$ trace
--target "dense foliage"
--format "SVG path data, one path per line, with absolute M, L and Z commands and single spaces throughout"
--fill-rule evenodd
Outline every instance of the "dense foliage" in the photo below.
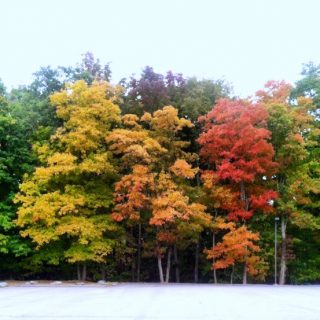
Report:
M 241 99 L 231 96 L 231 88 L 225 81 L 188 78 L 170 71 L 163 75 L 146 66 L 140 76 L 121 80 L 119 84 L 110 84 L 111 72 L 108 64 L 104 66 L 88 52 L 79 65 L 58 68 L 44 67 L 34 74 L 34 81 L 29 85 L 8 91 L 0 82 L 0 278 L 28 278 L 136 281 L 185 282 L 274 282 L 274 272 L 278 271 L 277 283 L 312 283 L 320 281 L 320 128 L 319 124 L 320 67 L 310 63 L 303 68 L 302 79 L 293 86 L 284 82 L 270 81 L 253 98 Z M 274 265 L 275 251 L 278 255 L 277 271 Z M 279 245 L 275 249 L 275 236 Z

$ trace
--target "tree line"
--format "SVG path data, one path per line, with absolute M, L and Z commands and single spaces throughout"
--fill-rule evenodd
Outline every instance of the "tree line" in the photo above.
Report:
M 0 276 L 4 278 L 25 279 L 29 278 L 128 281 L 241 283 L 314 283 L 320 281 L 320 217 L 319 114 L 320 102 L 320 66 L 310 63 L 304 66 L 302 77 L 294 86 L 283 81 L 270 81 L 252 97 L 241 99 L 232 95 L 232 88 L 226 81 L 188 78 L 170 71 L 164 75 L 157 73 L 150 67 L 145 67 L 139 77 L 134 75 L 112 85 L 110 65 L 103 65 L 90 53 L 86 53 L 79 65 L 68 67 L 44 67 L 35 73 L 32 84 L 7 91 L 1 82 L 0 91 Z M 275 267 L 275 257 L 279 262 Z

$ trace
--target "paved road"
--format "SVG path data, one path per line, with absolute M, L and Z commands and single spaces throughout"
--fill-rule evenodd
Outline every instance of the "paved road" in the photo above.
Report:
M 120 284 L 115 286 L 47 287 L 12 287 L 0 288 L 0 320 L 6 319 L 11 320 L 15 319 L 34 320 L 40 319 L 55 320 L 77 319 L 82 320 L 100 319 L 131 320 L 148 319 L 152 320 L 173 319 L 186 320 L 195 319 L 230 320 L 320 320 L 320 286 L 263 286 L 257 285 L 237 286 L 210 285 L 172 284 L 168 285 L 148 284 Z

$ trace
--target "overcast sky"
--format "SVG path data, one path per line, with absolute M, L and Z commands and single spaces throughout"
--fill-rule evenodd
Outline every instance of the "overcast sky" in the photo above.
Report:
M 309 61 L 320 62 L 320 0 L 159 0 L 0 0 L 0 28 L 1 32 L 0 61 L 0 76 L 8 88 L 30 82 L 33 74 L 41 66 L 73 65 L 81 59 L 81 54 L 89 50 L 104 63 L 110 61 L 114 82 L 133 73 L 139 74 L 144 66 L 149 65 L 159 72 L 170 70 L 182 73 L 186 76 L 194 76 L 215 79 L 222 77 L 233 84 L 235 93 L 244 96 L 254 93 L 269 79 L 293 81 L 298 79 L 303 64 Z

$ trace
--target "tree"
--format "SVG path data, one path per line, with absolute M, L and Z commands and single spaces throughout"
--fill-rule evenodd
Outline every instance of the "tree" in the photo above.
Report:
M 195 78 L 190 78 L 186 81 L 184 89 L 185 93 L 183 98 L 181 102 L 178 106 L 180 115 L 187 118 L 193 122 L 197 122 L 198 118 L 208 113 L 220 98 L 225 98 L 229 96 L 231 92 L 231 88 L 229 84 L 222 80 L 206 80 L 208 79 L 199 80 Z
M 177 110 L 170 106 L 167 106 L 153 114 L 146 113 L 140 118 L 134 115 L 123 115 L 123 126 L 128 128 L 120 128 L 113 131 L 107 138 L 110 148 L 120 161 L 119 165 L 124 175 L 116 185 L 115 194 L 115 206 L 113 216 L 116 221 L 126 221 L 127 225 L 137 224 L 139 228 L 137 249 L 138 259 L 138 268 L 140 272 L 141 242 L 141 231 L 149 234 L 142 237 L 148 241 L 144 245 L 144 251 L 153 251 L 157 258 L 160 282 L 169 282 L 172 252 L 177 243 L 200 233 L 211 218 L 204 213 L 205 207 L 189 198 L 186 194 L 188 189 L 184 180 L 194 179 L 197 169 L 191 167 L 187 161 L 195 157 L 184 150 L 189 144 L 179 138 L 179 134 L 184 128 L 192 126 L 191 122 L 183 118 L 179 118 Z M 164 278 L 163 265 L 163 256 L 167 254 L 167 264 L 166 275 Z
M 296 82 L 295 86 L 290 93 L 290 99 L 293 100 L 297 99 L 299 97 L 304 97 L 311 98 L 314 104 L 317 108 L 315 112 L 316 115 L 319 119 L 320 113 L 320 66 L 312 62 L 303 65 L 303 69 L 301 73 L 303 78 Z
M 95 81 L 105 81 L 109 82 L 111 79 L 111 71 L 109 63 L 102 66 L 99 59 L 95 59 L 94 55 L 90 52 L 86 52 L 86 53 L 82 55 L 82 59 L 81 63 L 79 63 L 74 67 L 59 67 L 58 70 L 62 73 L 65 78 L 64 82 L 74 82 L 80 80 L 84 80 L 87 84 L 91 85 Z
M 219 179 L 216 173 L 212 170 L 204 170 L 201 175 L 202 186 L 201 187 L 202 194 L 201 195 L 201 201 L 207 208 L 207 212 L 210 212 L 213 218 L 213 222 L 211 226 L 212 236 L 212 248 L 215 248 L 216 244 L 216 240 L 217 236 L 221 230 L 217 227 L 220 225 L 216 223 L 217 219 L 221 219 L 221 215 L 227 215 L 228 211 L 233 208 L 237 200 L 237 194 L 233 192 L 232 188 L 228 185 L 219 183 Z M 207 258 L 212 257 L 213 277 L 213 282 L 218 284 L 217 269 L 213 267 L 215 266 L 215 256 L 207 254 Z
M 168 72 L 168 82 L 162 74 L 154 72 L 153 68 L 147 65 L 143 70 L 140 79 L 132 77 L 127 85 L 127 89 L 128 93 L 123 106 L 123 112 L 136 114 L 142 116 L 144 112 L 152 113 L 161 108 L 170 104 L 169 90 L 172 94 L 177 95 L 176 90 L 177 87 L 183 86 L 184 80 L 181 75 L 175 75 L 171 72 Z
M 219 182 L 228 185 L 235 196 L 235 201 L 231 202 L 229 208 L 227 208 L 228 214 L 227 218 L 232 221 L 244 223 L 252 217 L 257 212 L 272 212 L 272 208 L 268 202 L 276 197 L 276 193 L 268 187 L 269 182 L 276 169 L 276 164 L 273 160 L 274 153 L 272 145 L 269 142 L 271 135 L 266 127 L 267 113 L 265 109 L 259 104 L 253 104 L 247 101 L 237 100 L 233 101 L 221 98 L 215 106 L 214 109 L 201 119 L 204 124 L 204 131 L 198 140 L 201 146 L 200 154 L 205 162 L 206 160 L 215 170 Z M 244 271 L 243 282 L 246 283 L 246 275 L 249 268 L 245 261 L 244 266 Z
M 232 266 L 231 285 L 233 282 L 233 278 L 234 266 L 236 262 L 241 262 L 245 264 L 250 275 L 255 276 L 259 275 L 262 279 L 265 276 L 266 268 L 264 261 L 257 254 L 260 250 L 259 246 L 255 244 L 259 239 L 259 234 L 249 231 L 245 225 L 239 226 L 238 228 L 234 222 L 225 222 L 222 218 L 217 218 L 215 227 L 219 230 L 228 230 L 228 232 L 223 236 L 222 241 L 210 250 L 207 250 L 208 259 L 214 259 L 213 268 L 216 269 L 223 269 Z
M 31 150 L 28 143 L 28 136 L 27 129 L 21 119 L 15 116 L 14 107 L 7 99 L 4 87 L 0 96 L 0 255 L 4 256 L 1 271 L 12 272 L 16 270 L 22 257 L 27 255 L 31 250 L 27 242 L 22 240 L 14 223 L 16 216 L 16 207 L 13 202 L 14 195 L 18 190 L 18 186 L 24 174 L 31 171 L 34 160 Z
M 272 141 L 275 151 L 275 159 L 278 164 L 278 172 L 275 176 L 277 183 L 279 197 L 275 204 L 277 212 L 281 218 L 281 236 L 282 240 L 281 247 L 280 272 L 279 283 L 284 285 L 286 281 L 288 256 L 287 249 L 288 242 L 287 233 L 287 228 L 288 224 L 297 226 L 303 229 L 317 230 L 319 226 L 318 218 L 315 215 L 315 208 L 319 208 L 319 203 L 318 196 L 320 192 L 319 177 L 319 164 L 316 157 L 316 149 L 318 149 L 319 130 L 315 127 L 315 120 L 310 111 L 314 110 L 314 106 L 311 100 L 307 98 L 298 98 L 296 105 L 289 105 L 290 86 L 283 82 L 268 82 L 273 83 L 272 90 L 264 91 L 259 91 L 257 94 L 260 100 L 264 103 L 269 114 L 268 121 L 268 125 L 269 129 L 272 133 Z M 281 94 L 278 93 L 281 92 L 282 99 L 273 99 Z
M 50 98 L 52 104 L 57 106 L 57 117 L 63 121 L 63 126 L 58 129 L 51 139 L 51 143 L 38 148 L 39 159 L 43 165 L 36 168 L 35 172 L 24 180 L 16 197 L 16 202 L 20 204 L 18 211 L 17 225 L 22 229 L 20 234 L 24 237 L 29 237 L 35 244 L 37 250 L 50 248 L 52 257 L 56 257 L 56 261 L 49 261 L 55 263 L 65 260 L 71 263 L 83 264 L 82 278 L 86 279 L 86 262 L 93 261 L 102 264 L 115 245 L 118 228 L 113 222 L 109 214 L 109 208 L 112 202 L 112 185 L 116 178 L 116 171 L 113 166 L 111 156 L 106 147 L 105 137 L 120 120 L 120 110 L 113 102 L 115 89 L 106 83 L 94 83 L 90 87 L 83 81 L 79 81 L 60 92 L 53 94 Z M 64 250 L 60 251 L 62 242 Z
M 156 195 L 152 202 L 152 216 L 150 220 L 150 225 L 157 227 L 156 234 L 156 251 L 161 282 L 164 282 L 162 267 L 162 260 L 163 248 L 167 248 L 167 265 L 165 282 L 169 282 L 171 255 L 174 247 L 181 243 L 188 244 L 196 243 L 200 234 L 206 227 L 210 226 L 211 222 L 210 216 L 205 212 L 206 206 L 196 202 L 191 202 L 189 197 L 185 195 L 181 189 L 181 183 L 174 182 L 174 177 L 162 172 L 158 175 L 157 184 Z M 194 177 L 195 173 L 191 167 L 187 165 L 189 173 L 186 173 L 182 168 L 187 166 L 185 162 L 181 168 L 182 160 L 178 160 L 171 168 L 174 174 L 185 178 L 190 179 Z
M 122 117 L 122 127 L 112 131 L 106 138 L 109 148 L 113 153 L 115 158 L 118 159 L 118 172 L 124 175 L 121 180 L 116 184 L 115 189 L 114 197 L 116 204 L 113 213 L 114 220 L 120 222 L 125 220 L 122 224 L 126 226 L 127 230 L 127 238 L 128 244 L 136 254 L 136 259 L 132 258 L 132 279 L 140 281 L 141 266 L 142 238 L 150 218 L 150 196 L 153 191 L 154 177 L 149 168 L 154 166 L 160 154 L 168 151 L 162 147 L 157 140 L 150 135 L 150 130 L 143 128 L 144 121 L 140 121 L 139 117 L 133 114 L 127 114 Z M 147 120 L 148 116 L 144 116 L 141 120 Z

